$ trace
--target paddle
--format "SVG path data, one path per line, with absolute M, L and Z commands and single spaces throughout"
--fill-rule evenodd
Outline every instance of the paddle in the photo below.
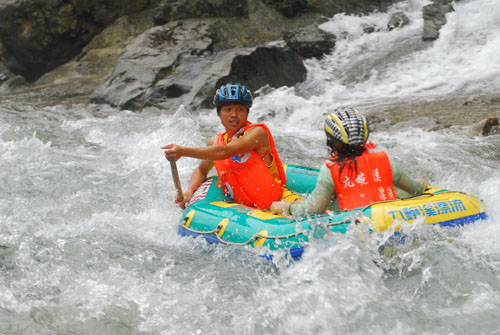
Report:
M 179 202 L 183 200 L 184 198 L 183 194 L 180 180 L 177 168 L 176 162 L 174 161 L 170 161 L 171 168 L 172 174 L 173 179 L 175 187 L 177 191 L 177 193 L 176 198 Z

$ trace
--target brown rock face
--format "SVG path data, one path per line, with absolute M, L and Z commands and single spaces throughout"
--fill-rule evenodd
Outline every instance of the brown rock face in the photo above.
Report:
M 0 3 L 0 39 L 5 47 L 4 60 L 6 66 L 11 72 L 21 75 L 30 81 L 35 80 L 43 74 L 68 61 L 79 53 L 84 46 L 96 35 L 117 18 L 128 13 L 142 9 L 148 4 L 148 0 L 125 0 L 121 1 L 113 0 L 48 0 L 44 1 L 30 0 L 7 0 Z

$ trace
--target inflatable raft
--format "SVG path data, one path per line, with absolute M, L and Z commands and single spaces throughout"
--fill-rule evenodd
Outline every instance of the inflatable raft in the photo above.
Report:
M 250 246 L 256 248 L 265 247 L 267 257 L 272 257 L 272 250 L 286 249 L 294 260 L 299 260 L 311 236 L 315 238 L 327 229 L 332 232 L 345 233 L 349 225 L 371 220 L 374 230 L 383 231 L 400 222 L 412 222 L 418 217 L 424 216 L 426 223 L 444 226 L 459 226 L 487 218 L 481 200 L 465 193 L 430 187 L 421 195 L 407 199 L 375 203 L 366 207 L 346 212 L 335 212 L 297 220 L 281 215 L 274 215 L 267 211 L 262 211 L 236 203 L 222 193 L 221 189 L 216 186 L 217 176 L 207 179 L 194 194 L 183 214 L 178 227 L 178 233 L 183 236 L 201 236 L 211 243 L 220 243 L 232 245 Z M 320 170 L 292 165 L 286 165 L 287 188 L 300 194 L 312 193 Z

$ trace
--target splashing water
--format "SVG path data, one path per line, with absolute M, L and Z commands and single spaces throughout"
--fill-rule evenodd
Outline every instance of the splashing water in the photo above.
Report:
M 500 136 L 468 137 L 463 133 L 463 115 L 472 113 L 462 105 L 463 97 L 499 93 L 500 6 L 493 0 L 457 2 L 437 42 L 421 42 L 423 1 L 407 1 L 393 7 L 390 12 L 360 17 L 337 15 L 321 27 L 337 35 L 336 51 L 318 60 L 307 60 L 308 80 L 294 88 L 262 89 L 249 118 L 269 124 L 284 162 L 319 167 L 326 154 L 322 129 L 323 115 L 337 106 L 354 104 L 370 115 L 386 117 L 370 138 L 393 157 L 409 175 L 426 177 L 433 185 L 467 192 L 484 199 L 490 219 L 452 231 L 417 223 L 401 227 L 407 238 L 389 258 L 378 249 L 387 242 L 393 232 L 370 234 L 350 229 L 345 235 L 334 235 L 327 241 L 315 241 L 307 248 L 302 261 L 290 265 L 278 257 L 275 267 L 259 259 L 248 249 L 209 245 L 203 241 L 179 237 L 175 229 L 182 212 L 174 206 L 175 189 L 160 146 L 170 143 L 202 147 L 210 136 L 222 130 L 214 111 L 191 112 L 182 108 L 172 115 L 149 107 L 139 114 L 103 106 L 41 107 L 6 99 L 0 106 L 0 327 L 2 334 L 256 334 L 464 334 L 468 333 L 495 334 L 500 333 L 500 225 Z M 385 26 L 392 11 L 404 10 L 411 24 L 398 30 L 388 31 Z M 197 160 L 183 158 L 178 163 L 182 183 L 186 185 Z M 500 106 L 490 104 L 474 107 L 475 117 L 482 117 L 481 109 L 500 117 Z M 363 34 L 363 24 L 373 25 L 378 32 Z M 439 115 L 430 113 L 439 105 Z

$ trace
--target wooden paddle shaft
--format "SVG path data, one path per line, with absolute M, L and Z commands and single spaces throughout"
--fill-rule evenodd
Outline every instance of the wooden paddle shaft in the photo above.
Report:
M 173 179 L 175 187 L 177 191 L 177 193 L 176 197 L 178 201 L 182 201 L 184 197 L 183 194 L 180 180 L 176 163 L 175 161 L 170 161 L 171 168 L 172 174 Z

